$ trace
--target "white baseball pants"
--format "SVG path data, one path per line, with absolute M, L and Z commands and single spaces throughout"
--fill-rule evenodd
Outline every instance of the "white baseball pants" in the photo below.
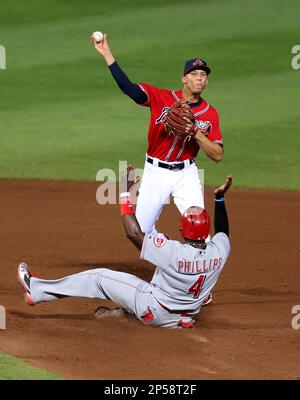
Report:
M 155 228 L 155 224 L 159 217 L 164 205 L 169 203 L 170 196 L 172 196 L 179 211 L 182 215 L 190 206 L 196 206 L 204 208 L 204 200 L 202 186 L 198 174 L 197 164 L 187 165 L 183 170 L 169 170 L 151 164 L 146 161 L 138 197 L 136 211 L 136 216 L 141 228 L 144 233 L 151 233 Z M 153 158 L 155 165 L 160 160 Z

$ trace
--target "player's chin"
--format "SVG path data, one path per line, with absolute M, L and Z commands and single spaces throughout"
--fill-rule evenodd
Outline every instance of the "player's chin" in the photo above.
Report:
M 198 87 L 194 88 L 193 93 L 198 95 L 202 93 L 204 89 L 204 87 L 200 86 L 202 87 Z
M 202 92 L 203 91 L 193 91 L 193 96 L 196 97 L 200 96 Z

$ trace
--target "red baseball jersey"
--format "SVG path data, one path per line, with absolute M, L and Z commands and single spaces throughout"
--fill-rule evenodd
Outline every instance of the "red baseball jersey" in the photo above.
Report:
M 169 108 L 176 101 L 182 99 L 182 90 L 173 91 L 165 89 L 161 89 L 145 83 L 138 84 L 148 97 L 148 101 L 141 105 L 150 107 L 151 112 L 151 116 L 148 133 L 148 146 L 147 153 L 149 156 L 157 158 L 161 160 L 170 162 L 175 161 L 181 161 L 196 157 L 199 150 L 199 144 L 193 139 L 186 141 L 178 136 L 169 135 L 165 129 L 164 124 Z M 218 113 L 215 108 L 210 105 L 203 99 L 200 105 L 191 108 L 195 116 L 197 127 L 208 133 L 208 139 L 214 143 L 223 144 L 222 135 L 220 130 Z

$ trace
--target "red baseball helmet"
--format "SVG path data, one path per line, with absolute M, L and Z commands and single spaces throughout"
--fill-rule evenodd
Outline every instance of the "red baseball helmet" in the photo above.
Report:
M 181 218 L 179 229 L 183 238 L 194 240 L 203 240 L 207 238 L 209 234 L 210 228 L 210 218 L 208 213 L 205 209 L 198 207 L 194 206 L 187 209 L 184 213 Z

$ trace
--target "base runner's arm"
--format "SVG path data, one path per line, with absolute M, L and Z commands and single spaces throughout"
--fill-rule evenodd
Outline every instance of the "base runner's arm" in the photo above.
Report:
M 121 90 L 138 104 L 143 104 L 147 102 L 148 98 L 146 93 L 140 88 L 138 84 L 131 82 L 127 76 L 119 66 L 114 57 L 108 44 L 108 39 L 107 34 L 104 34 L 103 40 L 101 42 L 97 43 L 93 37 L 91 39 L 94 46 L 98 53 L 103 57 L 107 64 L 113 77 Z
M 140 227 L 135 215 L 133 214 L 126 214 L 122 216 L 122 220 L 124 228 L 127 238 L 141 251 L 145 234 L 141 231 Z
M 229 225 L 227 212 L 226 210 L 224 196 L 227 191 L 231 185 L 232 181 L 232 176 L 228 176 L 224 184 L 215 190 L 215 213 L 214 220 L 215 234 L 222 232 L 226 234 L 229 238 Z
M 129 190 L 135 185 L 139 184 L 139 177 L 134 181 L 135 170 L 130 164 L 125 171 L 121 172 L 121 187 L 127 187 L 128 192 L 120 193 L 120 212 L 122 219 L 123 224 L 126 235 L 140 251 L 142 247 L 145 234 L 141 230 L 140 226 L 136 218 L 135 213 L 135 208 L 132 202 Z

